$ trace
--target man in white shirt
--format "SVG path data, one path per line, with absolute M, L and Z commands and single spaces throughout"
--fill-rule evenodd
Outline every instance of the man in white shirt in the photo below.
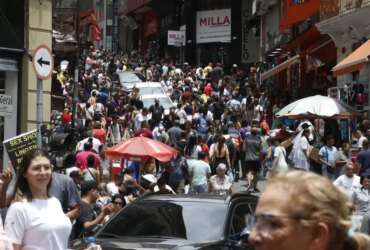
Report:
M 141 128 L 141 125 L 143 121 L 149 121 L 151 118 L 151 114 L 149 113 L 147 108 L 143 108 L 143 109 L 140 113 L 136 115 L 134 123 L 135 127 L 135 131 Z
M 344 174 L 340 176 L 335 180 L 333 184 L 339 188 L 351 199 L 352 197 L 353 192 L 361 187 L 360 181 L 360 177 L 355 174 L 354 173 L 354 167 L 353 163 L 350 162 L 346 164 L 345 169 L 345 174 Z

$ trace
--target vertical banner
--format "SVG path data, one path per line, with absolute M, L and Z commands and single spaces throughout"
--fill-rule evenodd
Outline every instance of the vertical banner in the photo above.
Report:
M 258 59 L 258 46 L 258 41 L 252 29 L 251 30 L 250 22 L 252 15 L 252 8 L 253 2 L 251 1 L 242 1 L 242 13 L 241 18 L 242 16 L 242 21 L 241 48 L 242 53 L 241 56 L 241 62 L 244 63 L 252 63 L 257 61 Z
M 18 171 L 21 166 L 22 161 L 25 154 L 30 151 L 37 148 L 37 130 L 33 130 L 33 131 L 25 133 L 22 134 L 3 141 L 4 146 L 7 151 L 9 158 L 16 172 L 17 171 Z

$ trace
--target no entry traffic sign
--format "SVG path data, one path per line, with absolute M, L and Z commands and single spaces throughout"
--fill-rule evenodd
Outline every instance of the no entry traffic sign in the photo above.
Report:
M 41 46 L 37 47 L 34 53 L 32 62 L 38 78 L 42 80 L 45 80 L 49 78 L 52 72 L 54 63 L 51 51 L 49 47 L 45 45 L 39 45 Z

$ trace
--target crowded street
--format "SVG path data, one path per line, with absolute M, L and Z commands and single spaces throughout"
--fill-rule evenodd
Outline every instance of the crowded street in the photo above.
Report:
M 370 47 L 370 0 L 83 0 L 13 0 L 0 3 L 0 85 L 0 250 L 103 250 L 132 249 L 287 250 L 370 250 L 370 123 L 369 119 Z

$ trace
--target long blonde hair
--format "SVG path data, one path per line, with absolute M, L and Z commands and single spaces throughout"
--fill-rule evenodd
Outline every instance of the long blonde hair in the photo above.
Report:
M 292 215 L 298 217 L 302 226 L 309 227 L 316 225 L 321 222 L 326 224 L 330 227 L 331 237 L 328 250 L 366 250 L 370 249 L 370 239 L 367 235 L 360 233 L 352 233 L 351 228 L 351 214 L 354 208 L 346 195 L 333 185 L 331 181 L 325 177 L 310 172 L 298 171 L 290 171 L 286 173 L 278 174 L 269 180 L 267 187 L 278 188 L 283 189 L 290 198 L 293 205 L 289 208 Z

